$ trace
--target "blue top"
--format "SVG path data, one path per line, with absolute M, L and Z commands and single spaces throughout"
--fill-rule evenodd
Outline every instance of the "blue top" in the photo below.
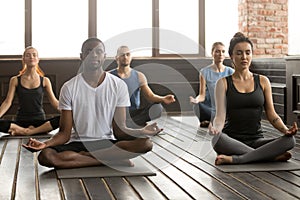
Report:
M 205 99 L 211 100 L 211 104 L 212 112 L 215 113 L 215 105 L 214 92 L 216 84 L 219 79 L 233 74 L 234 73 L 234 69 L 228 66 L 225 66 L 225 68 L 223 72 L 217 72 L 212 69 L 211 66 L 206 66 L 200 70 L 200 72 L 204 78 L 206 82 L 206 94 Z
M 129 108 L 129 110 L 135 110 L 139 108 L 140 106 L 140 85 L 138 76 L 138 72 L 136 70 L 132 69 L 129 77 L 127 78 L 123 78 L 119 77 L 117 70 L 118 69 L 113 69 L 115 70 L 111 70 L 110 73 L 122 79 L 126 84 L 127 85 L 130 98 L 131 105 Z
M 18 121 L 39 120 L 44 120 L 45 118 L 45 113 L 43 109 L 43 97 L 44 93 L 43 82 L 43 77 L 40 77 L 40 85 L 36 88 L 30 89 L 26 88 L 21 85 L 21 78 L 19 75 L 18 80 L 18 84 L 16 88 L 16 93 L 18 97 L 19 105 L 18 111 L 17 112 L 17 116 L 16 120 Z

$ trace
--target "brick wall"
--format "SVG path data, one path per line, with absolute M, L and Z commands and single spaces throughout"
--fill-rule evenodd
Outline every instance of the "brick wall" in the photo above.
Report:
M 239 30 L 244 33 L 253 41 L 254 45 L 254 51 L 253 53 L 255 57 L 284 57 L 288 52 L 288 0 L 239 0 Z

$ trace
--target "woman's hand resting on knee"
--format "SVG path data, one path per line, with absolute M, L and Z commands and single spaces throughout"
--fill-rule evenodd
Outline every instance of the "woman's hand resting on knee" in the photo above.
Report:
M 295 135 L 296 134 L 298 130 L 297 124 L 298 123 L 294 122 L 292 127 L 287 130 L 286 130 L 284 134 L 287 135 Z

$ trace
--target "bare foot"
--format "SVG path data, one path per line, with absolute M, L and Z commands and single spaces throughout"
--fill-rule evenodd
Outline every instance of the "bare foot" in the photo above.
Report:
M 10 128 L 8 132 L 13 136 L 27 135 L 26 134 L 26 129 L 24 128 L 19 127 L 21 128 Z
M 291 158 L 292 156 L 290 152 L 286 152 L 280 155 L 275 158 L 275 161 L 284 162 L 285 162 Z
M 220 155 L 219 155 L 216 157 L 215 164 L 216 165 L 231 164 L 232 162 L 232 156 Z

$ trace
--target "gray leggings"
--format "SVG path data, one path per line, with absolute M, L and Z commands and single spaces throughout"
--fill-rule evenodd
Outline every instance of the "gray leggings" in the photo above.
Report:
M 213 137 L 212 142 L 213 147 L 215 151 L 219 154 L 232 155 L 233 159 L 233 163 L 237 164 L 242 163 L 256 162 L 263 161 L 272 161 L 278 156 L 293 148 L 296 142 L 294 136 L 283 136 L 276 138 L 271 139 L 261 138 L 255 140 L 248 145 L 244 143 L 230 137 L 226 133 L 222 133 Z

